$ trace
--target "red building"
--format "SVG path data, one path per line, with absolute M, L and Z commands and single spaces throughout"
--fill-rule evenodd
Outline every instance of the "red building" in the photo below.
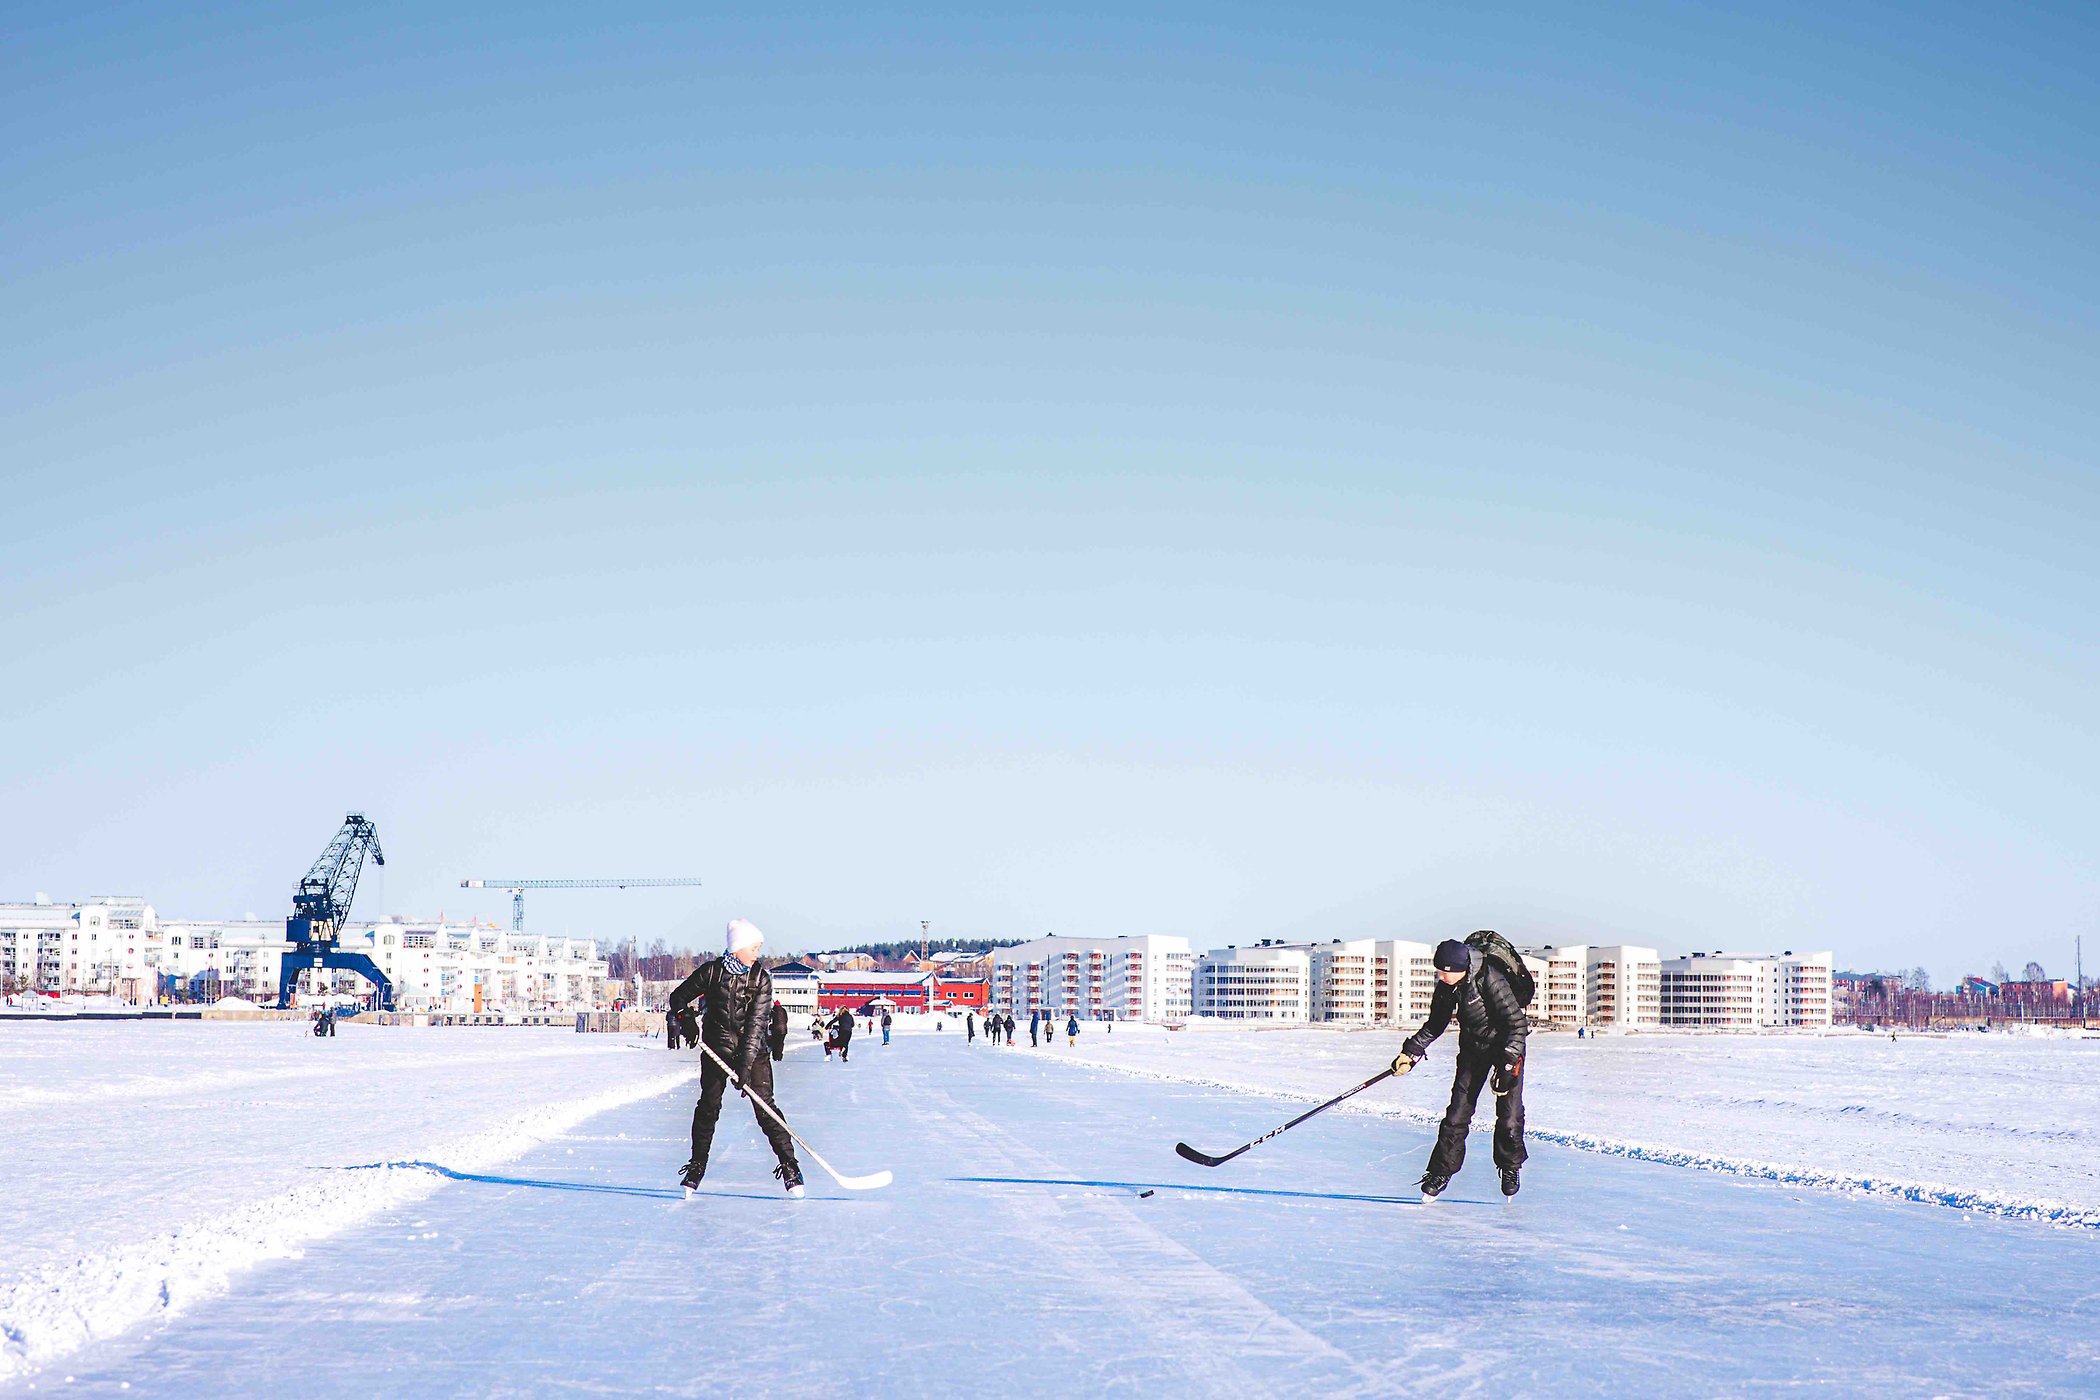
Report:
M 923 1012 L 929 1010 L 934 980 L 930 974 L 862 971 L 823 972 L 818 979 L 818 1008 L 825 1012 L 847 1009 L 858 1010 L 872 1000 L 886 999 L 899 1009 Z
M 984 978 L 951 978 L 937 977 L 934 981 L 936 1002 L 978 1010 L 987 1008 L 990 996 L 990 981 Z

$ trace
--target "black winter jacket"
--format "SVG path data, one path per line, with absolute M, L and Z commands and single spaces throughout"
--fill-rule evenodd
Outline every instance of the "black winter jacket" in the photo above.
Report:
M 1455 1014 L 1460 1026 L 1460 1053 L 1489 1052 L 1500 1066 L 1522 1060 L 1529 1024 L 1503 969 L 1492 960 L 1476 953 L 1477 968 L 1455 986 L 1438 982 L 1426 1022 L 1404 1042 L 1403 1051 L 1413 1058 L 1422 1058 L 1429 1044 L 1443 1033 Z
M 672 992 L 669 1003 L 672 1016 L 682 1015 L 689 1006 L 697 1005 L 703 1013 L 702 1041 L 733 1068 L 740 1079 L 749 1080 L 757 1067 L 767 1064 L 767 1038 L 773 994 L 771 974 L 757 965 L 740 975 L 731 973 L 721 959 L 713 959 L 701 965 Z
M 776 1005 L 771 1008 L 768 1018 L 768 1045 L 774 1061 L 778 1061 L 783 1058 L 789 1024 L 789 1017 L 784 1007 Z

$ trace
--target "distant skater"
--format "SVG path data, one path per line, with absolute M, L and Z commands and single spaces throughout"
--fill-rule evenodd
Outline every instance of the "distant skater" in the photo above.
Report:
M 1038 1045 L 1039 1019 L 1039 1013 L 1032 1010 L 1029 1025 L 1029 1032 L 1032 1046 Z
M 973 1044 L 976 1037 L 975 1021 L 972 1014 L 966 1011 L 965 1015 L 966 1043 Z
M 1523 1140 L 1522 1072 L 1527 1032 L 1524 1004 L 1531 990 L 1529 973 L 1522 975 L 1521 995 L 1515 971 L 1524 965 L 1507 942 L 1492 931 L 1481 931 L 1467 941 L 1445 940 L 1434 951 L 1437 984 L 1426 1021 L 1406 1041 L 1391 1067 L 1396 1074 L 1405 1074 L 1427 1058 L 1427 1050 L 1456 1016 L 1460 1033 L 1451 1097 L 1419 1189 L 1431 1200 L 1442 1193 L 1463 1164 L 1466 1138 L 1482 1086 L 1490 1084 L 1496 1097 L 1493 1157 L 1506 1198 L 1518 1193 L 1520 1169 L 1527 1156 Z
M 782 1004 L 775 999 L 770 1013 L 768 1043 L 773 1061 L 777 1063 L 783 1059 L 789 1025 L 789 1016 Z
M 891 1043 L 892 1018 L 891 1014 L 886 1008 L 880 1015 L 880 1024 L 882 1035 L 882 1044 L 886 1046 Z
M 791 1196 L 803 1195 L 803 1180 L 790 1135 L 782 1124 L 759 1106 L 775 1104 L 772 1065 L 768 1053 L 767 1032 L 772 1024 L 772 977 L 759 961 L 764 937 L 755 924 L 736 918 L 727 925 L 724 954 L 701 965 L 672 992 L 669 1005 L 672 1016 L 683 1017 L 689 1008 L 696 1008 L 702 1020 L 701 1039 L 715 1055 L 702 1058 L 701 1093 L 692 1118 L 690 1159 L 681 1172 L 681 1185 L 691 1190 L 703 1180 L 723 1097 L 733 1070 L 740 1090 L 753 1099 L 754 1117 L 779 1161 L 774 1172 Z
M 855 1027 L 855 1021 L 850 1008 L 843 1008 L 832 1018 L 831 1027 L 834 1041 L 838 1050 L 841 1064 L 849 1061 L 850 1043 Z

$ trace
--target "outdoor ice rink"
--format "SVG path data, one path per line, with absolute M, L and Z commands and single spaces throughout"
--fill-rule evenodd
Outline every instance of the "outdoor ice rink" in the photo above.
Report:
M 535 1057 L 637 1094 L 495 1167 L 360 1172 L 354 1132 L 322 1143 L 295 1170 L 302 1180 L 416 1175 L 424 1191 L 283 1257 L 234 1272 L 222 1291 L 18 1376 L 6 1389 L 135 1396 L 627 1393 L 690 1395 L 1383 1395 L 2090 1394 L 2099 1357 L 2096 1232 L 1537 1144 L 1517 1203 L 1497 1197 L 1483 1135 L 1446 1200 L 1425 1208 L 1412 1194 L 1430 1130 L 1378 1113 L 1332 1113 L 1213 1172 L 1176 1159 L 1174 1141 L 1229 1147 L 1301 1110 L 1302 1102 L 1078 1064 L 1068 1049 L 995 1048 L 946 1033 L 861 1038 L 847 1067 L 798 1042 L 781 1070 L 783 1105 L 842 1171 L 895 1170 L 890 1190 L 849 1196 L 812 1167 L 809 1199 L 782 1198 L 747 1108 L 731 1096 L 703 1195 L 685 1202 L 671 1184 L 684 1154 L 692 1086 L 652 1087 L 679 1062 L 659 1047 L 583 1045 L 558 1033 L 488 1032 L 450 1045 Z M 411 1044 L 352 1026 L 339 1046 L 283 1045 L 317 1069 Z M 1374 1090 L 1391 1107 L 1441 1101 L 1447 1055 L 1407 1082 Z M 1140 1057 L 1223 1052 L 1228 1042 L 1118 1036 Z

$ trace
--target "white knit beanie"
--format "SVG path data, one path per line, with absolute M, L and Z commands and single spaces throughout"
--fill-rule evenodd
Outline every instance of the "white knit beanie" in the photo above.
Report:
M 733 956 L 742 948 L 756 948 L 763 944 L 764 936 L 761 930 L 748 920 L 739 918 L 728 921 L 725 937 L 725 952 Z

